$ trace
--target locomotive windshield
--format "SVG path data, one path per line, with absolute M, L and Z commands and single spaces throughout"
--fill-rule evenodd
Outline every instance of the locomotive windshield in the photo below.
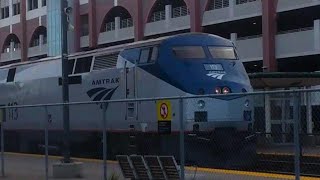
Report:
M 233 47 L 209 47 L 209 52 L 210 52 L 212 57 L 216 59 L 223 59 L 232 60 L 236 60 L 237 58 L 235 51 Z
M 203 47 L 201 46 L 180 46 L 178 47 L 173 47 L 172 49 L 175 56 L 180 59 L 202 59 L 207 58 Z M 217 59 L 236 60 L 237 60 L 237 56 L 235 51 L 233 47 L 210 46 L 209 46 L 208 48 L 212 58 Z
M 181 46 L 177 47 L 173 47 L 173 52 L 176 57 L 182 59 L 188 59 L 192 58 L 193 59 L 197 59 L 206 58 L 206 55 L 202 46 Z

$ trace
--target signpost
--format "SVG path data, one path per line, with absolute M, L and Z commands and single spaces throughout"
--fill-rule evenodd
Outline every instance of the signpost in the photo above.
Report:
M 68 48 L 67 33 L 68 25 L 67 18 L 68 14 L 67 14 L 66 10 L 68 6 L 68 2 L 65 0 L 60 0 L 62 1 L 61 6 L 61 13 L 62 33 L 62 54 L 61 58 L 62 62 L 62 89 L 63 103 L 68 103 L 69 101 L 69 90 L 68 83 L 69 85 L 68 78 Z M 70 130 L 69 109 L 69 105 L 64 104 L 63 107 L 63 123 L 64 135 L 63 142 L 64 146 L 63 157 L 63 162 L 66 163 L 70 163 L 70 142 L 69 138 L 70 134 Z
M 171 133 L 171 129 L 172 113 L 171 102 L 167 100 L 160 100 L 162 101 L 157 101 L 157 113 L 158 119 L 158 133 L 163 134 L 169 134 Z
M 5 176 L 4 167 L 4 133 L 3 124 L 6 120 L 6 113 L 5 109 L 0 109 L 0 127 L 1 143 L 1 176 L 3 177 Z

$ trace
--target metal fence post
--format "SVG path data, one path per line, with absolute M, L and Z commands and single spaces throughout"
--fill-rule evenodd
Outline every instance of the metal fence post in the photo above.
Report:
M 46 105 L 44 108 L 45 108 L 45 172 L 46 180 L 48 180 L 49 179 L 48 174 L 48 135 L 49 137 L 48 130 L 48 126 L 50 118 L 48 114 L 48 110 Z
M 105 103 L 102 104 L 103 108 L 102 113 L 103 113 L 102 115 L 103 119 L 102 117 L 103 131 L 103 166 L 104 180 L 107 180 L 107 139 L 106 122 L 106 108 L 107 104 Z
M 180 126 L 180 162 L 180 170 L 181 176 L 180 174 L 181 180 L 183 180 L 185 179 L 185 150 L 184 133 L 184 126 L 183 109 L 183 100 L 181 97 L 179 100 L 179 110 Z
M 5 173 L 4 160 L 4 129 L 3 125 L 4 127 L 4 122 L 2 122 L 0 123 L 1 143 L 1 176 L 4 177 L 5 177 Z M 2 113 L 5 113 L 5 109 L 1 109 Z M 6 115 L 4 114 L 3 114 L 4 116 Z
M 295 153 L 295 178 L 296 180 L 300 180 L 300 138 L 299 134 L 300 122 L 300 93 L 295 93 L 294 96 L 294 107 L 293 111 L 294 127 L 294 135 Z

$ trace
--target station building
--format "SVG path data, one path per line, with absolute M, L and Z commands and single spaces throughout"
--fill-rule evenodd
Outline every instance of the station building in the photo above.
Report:
M 70 24 L 68 35 L 69 53 L 78 52 L 164 36 L 188 32 L 202 32 L 215 34 L 232 40 L 236 46 L 240 58 L 243 62 L 248 73 L 267 72 L 315 72 L 320 70 L 320 0 L 68 0 L 68 4 L 73 9 L 69 19 Z M 57 55 L 62 52 L 59 48 L 61 44 L 61 1 L 55 0 L 0 0 L 0 44 L 1 50 L 0 65 L 5 65 L 23 61 L 31 61 L 45 57 Z M 273 103 L 271 97 L 262 98 L 263 116 L 266 121 L 263 125 L 265 131 L 271 131 L 275 128 L 285 132 L 292 127 L 292 119 L 283 114 L 286 108 L 278 104 L 284 104 L 286 100 Z M 305 104 L 306 119 L 306 132 L 311 133 L 315 131 L 320 131 L 320 109 L 315 109 L 317 103 L 311 100 L 317 100 L 309 95 Z M 274 106 L 278 115 L 274 115 L 267 113 Z M 272 120 L 271 117 L 280 117 Z

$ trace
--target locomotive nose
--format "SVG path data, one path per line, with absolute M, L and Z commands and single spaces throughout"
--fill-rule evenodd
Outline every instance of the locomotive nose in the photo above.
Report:
M 227 100 L 215 98 L 203 98 L 186 100 L 186 115 L 187 121 L 193 122 L 191 127 L 193 131 L 200 131 L 213 130 L 219 128 L 230 127 L 239 130 L 247 130 L 249 125 L 253 120 L 253 114 L 252 105 L 250 97 L 238 97 L 236 98 Z

